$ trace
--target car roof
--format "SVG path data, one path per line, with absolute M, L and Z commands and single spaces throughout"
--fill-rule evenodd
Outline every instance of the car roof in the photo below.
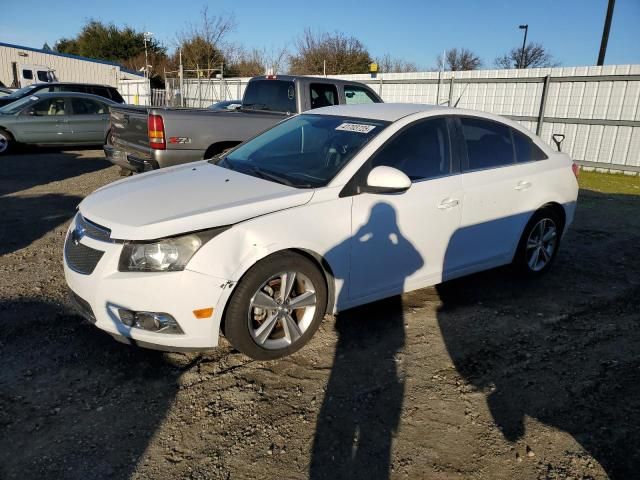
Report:
M 434 105 L 422 104 L 392 103 L 369 103 L 363 104 L 340 105 L 320 108 L 305 112 L 305 114 L 318 114 L 383 120 L 393 122 L 412 114 L 436 110 L 441 111 L 449 110 L 449 107 L 442 107 Z
M 118 104 L 112 100 L 108 98 L 96 95 L 79 92 L 45 92 L 41 93 L 39 92 L 35 92 L 32 94 L 24 97 L 35 96 L 40 99 L 44 99 L 52 97 L 61 98 L 84 98 L 98 100 L 105 103 L 114 104 Z
M 116 88 L 110 85 L 100 84 L 89 83 L 73 82 L 39 82 L 31 85 L 36 87 L 61 86 L 86 86 L 110 88 Z

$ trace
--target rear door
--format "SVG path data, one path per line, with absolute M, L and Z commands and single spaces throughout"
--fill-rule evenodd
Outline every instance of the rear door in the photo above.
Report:
M 65 98 L 61 97 L 49 97 L 38 102 L 24 111 L 20 115 L 21 119 L 20 124 L 22 142 L 27 143 L 51 144 L 70 143 L 73 141 L 69 124 L 69 116 L 70 106 Z
M 458 275 L 487 268 L 505 263 L 512 252 L 512 247 L 520 235 L 519 220 L 514 213 L 518 198 L 519 173 L 515 161 L 515 154 L 510 127 L 501 123 L 478 117 L 459 117 L 457 121 L 458 129 L 458 141 L 466 152 L 463 158 L 463 172 L 464 204 L 460 228 L 453 238 L 447 255 L 448 275 Z
M 77 97 L 75 98 L 70 98 L 71 110 L 71 114 L 69 117 L 69 124 L 74 141 L 79 144 L 83 143 L 90 144 L 102 144 L 104 140 L 106 126 L 109 118 L 109 107 L 104 103 L 88 98 Z

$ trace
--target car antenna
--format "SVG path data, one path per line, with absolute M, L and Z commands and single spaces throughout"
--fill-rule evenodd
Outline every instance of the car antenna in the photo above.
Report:
M 457 108 L 458 105 L 463 96 L 466 91 L 466 90 L 469 85 L 468 83 L 467 83 L 464 88 L 459 97 L 455 103 L 453 107 L 453 108 Z

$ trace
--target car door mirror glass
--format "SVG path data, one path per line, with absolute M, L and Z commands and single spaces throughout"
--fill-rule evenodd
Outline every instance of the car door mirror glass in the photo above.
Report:
M 409 189 L 411 185 L 411 180 L 407 175 L 398 169 L 387 166 L 379 166 L 372 169 L 367 176 L 366 191 L 372 193 L 400 193 Z

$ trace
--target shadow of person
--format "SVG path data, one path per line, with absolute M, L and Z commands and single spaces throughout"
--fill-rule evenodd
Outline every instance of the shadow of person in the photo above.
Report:
M 330 478 L 388 478 L 390 469 L 392 440 L 399 424 L 404 392 L 404 381 L 398 369 L 398 352 L 403 348 L 405 341 L 402 301 L 399 295 L 375 303 L 344 311 L 337 315 L 335 326 L 338 336 L 334 360 L 323 403 L 318 417 L 310 465 L 310 479 Z M 394 273 L 402 288 L 406 278 L 421 268 L 424 263 L 419 253 L 400 232 L 394 208 L 386 203 L 377 203 L 371 210 L 369 219 L 354 235 L 334 248 L 341 249 L 347 246 L 351 253 L 370 260 L 375 266 L 375 271 Z M 338 298 L 338 305 L 345 305 L 349 299 L 347 278 Z M 372 270 L 364 266 L 361 270 L 350 275 L 372 275 Z M 372 284 L 374 277 L 368 277 Z
M 636 253 L 639 240 L 640 222 L 633 214 L 640 206 L 640 196 L 608 195 L 581 190 L 580 205 L 574 224 L 551 271 L 535 280 L 518 277 L 502 268 L 446 282 L 436 287 L 442 303 L 437 318 L 444 342 L 457 371 L 469 384 L 486 393 L 486 403 L 494 423 L 508 442 L 535 440 L 537 433 L 527 431 L 528 418 L 568 433 L 597 461 L 611 479 L 637 478 L 640 467 L 640 313 L 640 258 Z M 584 453 L 553 443 L 552 458 L 545 459 L 548 478 L 560 478 L 562 471 L 580 477 L 581 462 L 587 463 L 584 479 L 593 477 Z

